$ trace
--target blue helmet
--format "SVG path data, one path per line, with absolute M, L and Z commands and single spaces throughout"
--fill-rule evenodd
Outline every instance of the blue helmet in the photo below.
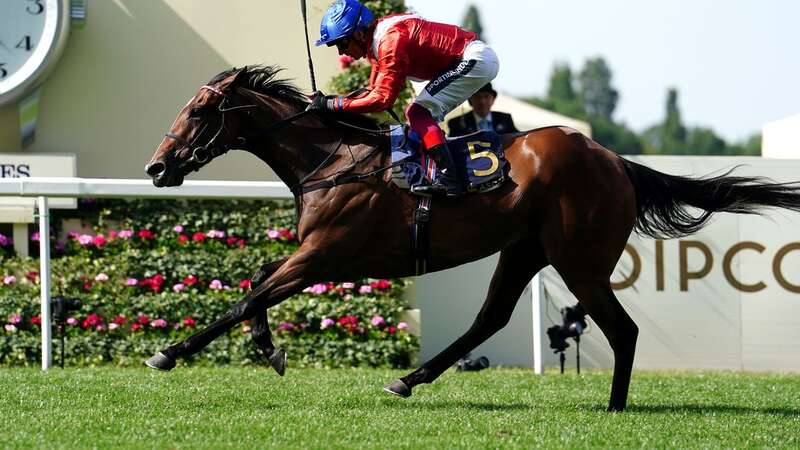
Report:
M 354 0 L 336 0 L 328 9 L 323 16 L 320 27 L 320 39 L 316 41 L 315 45 L 329 44 L 336 40 L 350 35 L 355 32 L 366 28 L 373 22 L 374 18 L 372 13 L 368 8 L 358 1 Z

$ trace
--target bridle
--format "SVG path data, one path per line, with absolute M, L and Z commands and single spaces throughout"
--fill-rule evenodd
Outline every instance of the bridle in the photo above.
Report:
M 165 133 L 165 136 L 174 140 L 191 150 L 191 157 L 182 163 L 180 167 L 185 173 L 185 167 L 195 164 L 194 171 L 197 171 L 203 165 L 207 163 L 212 159 L 228 152 L 232 147 L 227 144 L 219 144 L 215 142 L 224 131 L 227 132 L 225 125 L 225 113 L 231 111 L 240 109 L 257 108 L 257 105 L 244 105 L 225 108 L 229 100 L 227 95 L 216 87 L 205 85 L 200 88 L 205 89 L 213 93 L 222 97 L 222 101 L 218 105 L 217 110 L 220 114 L 220 125 L 209 141 L 204 145 L 197 145 L 197 141 L 204 135 L 205 131 L 208 126 L 208 122 L 204 123 L 203 126 L 190 142 L 180 136 L 169 132 Z M 237 147 L 242 147 L 246 145 L 246 141 L 242 137 L 237 137 L 238 144 Z

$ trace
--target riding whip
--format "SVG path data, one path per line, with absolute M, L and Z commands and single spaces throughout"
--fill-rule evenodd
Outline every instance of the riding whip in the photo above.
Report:
M 313 63 L 311 55 L 310 46 L 308 35 L 307 23 L 306 2 L 305 0 L 300 0 L 301 8 L 302 15 L 303 19 L 305 36 L 307 51 L 311 82 L 312 92 L 317 91 L 314 72 Z

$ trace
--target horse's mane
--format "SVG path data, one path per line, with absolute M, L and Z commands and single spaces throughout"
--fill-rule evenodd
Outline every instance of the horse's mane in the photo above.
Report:
M 288 80 L 276 77 L 284 69 L 274 65 L 255 65 L 242 68 L 245 72 L 238 82 L 238 85 L 264 95 L 280 99 L 301 108 L 305 108 L 308 104 L 307 96 Z M 329 123 L 340 125 L 336 122 L 340 121 L 360 127 L 375 130 L 380 128 L 378 121 L 365 115 L 339 112 L 334 114 L 336 120 Z M 220 73 L 210 80 L 208 84 L 213 85 L 232 75 L 240 69 L 235 67 Z

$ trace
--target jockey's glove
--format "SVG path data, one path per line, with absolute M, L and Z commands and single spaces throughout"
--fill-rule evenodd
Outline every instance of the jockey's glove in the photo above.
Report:
M 337 111 L 342 108 L 343 100 L 343 96 L 325 95 L 320 91 L 316 91 L 311 95 L 313 96 L 311 102 L 307 108 L 308 111 Z

